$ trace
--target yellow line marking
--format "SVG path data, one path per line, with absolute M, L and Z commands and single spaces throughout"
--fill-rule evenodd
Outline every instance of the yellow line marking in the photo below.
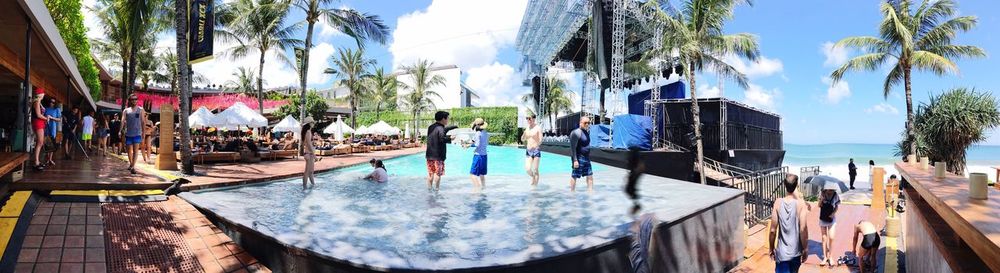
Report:
M 0 218 L 0 257 L 2 257 L 6 249 L 17 223 L 18 218 Z
M 898 237 L 886 237 L 886 248 L 884 260 L 884 269 L 883 273 L 894 273 L 898 272 Z
M 13 193 L 7 202 L 0 211 L 0 217 L 12 217 L 16 218 L 20 216 L 30 196 L 30 191 L 20 191 Z

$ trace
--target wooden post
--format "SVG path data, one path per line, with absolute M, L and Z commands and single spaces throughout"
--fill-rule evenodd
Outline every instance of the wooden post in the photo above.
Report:
M 167 103 L 161 104 L 160 117 L 160 141 L 157 155 L 156 168 L 159 170 L 178 170 L 177 161 L 173 147 L 174 133 L 174 113 L 171 105 Z
M 881 167 L 875 167 L 872 171 L 872 179 L 871 183 L 872 187 L 872 193 L 870 209 L 870 219 L 873 223 L 877 223 L 881 221 L 876 221 L 873 219 L 881 219 L 881 217 L 885 211 L 885 178 L 884 180 L 885 170 Z

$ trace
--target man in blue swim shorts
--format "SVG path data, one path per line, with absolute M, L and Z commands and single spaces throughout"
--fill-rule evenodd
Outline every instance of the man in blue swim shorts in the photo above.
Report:
M 570 187 L 571 191 L 575 191 L 576 180 L 582 177 L 586 177 L 588 192 L 593 190 L 593 176 L 589 154 L 589 147 L 590 143 L 589 134 L 589 129 L 590 121 L 589 117 L 580 117 L 580 126 L 570 133 L 570 156 L 573 161 L 572 167 L 572 177 L 570 181 Z
M 525 168 L 527 173 L 532 179 L 531 186 L 537 186 L 539 178 L 539 171 L 538 173 L 540 159 L 541 155 L 540 146 L 542 135 L 540 126 L 537 126 L 534 114 L 529 114 L 526 119 L 528 124 L 528 127 L 521 136 L 521 140 L 526 144 L 526 153 Z

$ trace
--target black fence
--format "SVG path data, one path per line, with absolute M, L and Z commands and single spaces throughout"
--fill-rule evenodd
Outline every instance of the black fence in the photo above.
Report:
M 725 126 L 721 126 L 717 123 L 702 123 L 702 145 L 706 151 L 716 151 L 740 149 L 783 150 L 783 145 L 782 140 L 783 136 L 781 131 L 763 128 L 734 122 L 729 122 Z M 678 124 L 674 123 L 663 127 L 664 131 L 662 137 L 668 141 L 687 148 L 695 147 L 693 127 L 691 124 Z M 723 128 L 725 128 L 725 136 L 723 136 Z M 725 140 L 726 146 L 721 145 Z
M 782 184 L 784 179 L 788 173 L 788 167 L 784 166 L 750 173 L 730 178 L 722 182 L 722 186 L 739 189 L 745 192 L 744 198 L 745 202 L 745 222 L 747 226 L 751 227 L 771 217 L 772 208 L 776 199 L 785 195 L 785 191 Z

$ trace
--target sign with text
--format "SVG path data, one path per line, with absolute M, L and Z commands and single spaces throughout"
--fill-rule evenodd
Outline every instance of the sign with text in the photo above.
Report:
M 191 64 L 197 63 L 212 59 L 213 49 L 214 15 L 214 11 L 213 0 L 189 0 L 189 26 L 188 30 L 189 36 L 189 59 Z

